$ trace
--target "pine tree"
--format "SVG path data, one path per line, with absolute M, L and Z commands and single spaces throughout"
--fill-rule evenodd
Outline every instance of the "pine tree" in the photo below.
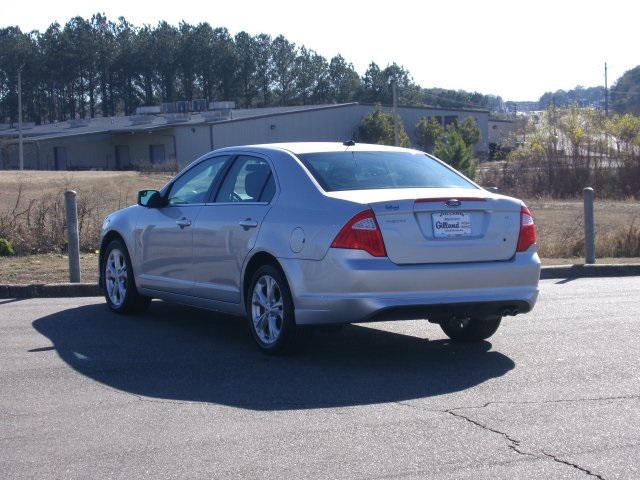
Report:
M 473 179 L 475 176 L 477 165 L 471 146 L 467 145 L 457 129 L 449 127 L 445 132 L 436 142 L 434 155 L 468 177 Z
M 393 115 L 384 112 L 377 106 L 373 112 L 363 118 L 359 127 L 358 136 L 359 140 L 366 143 L 370 143 L 386 145 L 394 145 L 395 141 L 394 120 Z M 410 147 L 411 143 L 401 120 L 399 118 L 400 125 L 400 146 L 405 147 Z

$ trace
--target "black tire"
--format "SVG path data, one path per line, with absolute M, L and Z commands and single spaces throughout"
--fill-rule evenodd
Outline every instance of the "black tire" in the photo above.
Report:
M 445 334 L 452 340 L 462 342 L 476 342 L 484 340 L 490 337 L 496 332 L 500 325 L 502 317 L 498 316 L 487 316 L 485 317 L 473 317 L 467 321 L 463 321 L 454 319 L 443 321 L 440 325 Z
M 121 240 L 117 239 L 110 242 L 105 250 L 102 275 L 104 279 L 103 288 L 106 301 L 109 308 L 116 313 L 123 314 L 141 313 L 147 309 L 151 301 L 149 297 L 143 296 L 138 293 L 135 283 L 131 260 L 126 247 Z M 126 266 L 126 278 L 124 281 L 125 293 L 116 300 L 112 299 L 109 290 L 110 281 L 108 272 L 111 253 L 115 251 L 122 252 L 122 259 Z
M 296 327 L 293 301 L 288 283 L 280 269 L 269 263 L 258 268 L 251 278 L 245 299 L 246 315 L 249 329 L 258 347 L 265 353 L 272 354 L 288 353 L 293 350 L 301 333 L 300 329 Z M 265 319 L 262 323 L 264 327 L 259 334 L 259 328 L 254 321 L 254 303 L 253 298 L 257 283 L 266 277 L 271 277 L 276 283 L 280 294 L 274 297 L 282 300 L 282 316 L 278 317 L 276 312 L 275 324 L 280 327 L 277 337 L 271 341 L 265 341 L 265 335 L 272 333 L 266 331 L 270 329 L 271 323 Z M 257 311 L 264 310 L 259 303 L 255 303 Z

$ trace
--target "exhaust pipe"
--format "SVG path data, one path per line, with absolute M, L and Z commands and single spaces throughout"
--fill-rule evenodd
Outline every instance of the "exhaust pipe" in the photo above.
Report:
M 519 313 L 519 309 L 517 308 L 511 308 L 507 307 L 502 310 L 502 316 L 514 316 L 518 314 Z

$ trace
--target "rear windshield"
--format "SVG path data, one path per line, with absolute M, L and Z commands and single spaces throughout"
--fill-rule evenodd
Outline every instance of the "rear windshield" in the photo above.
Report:
M 412 188 L 442 188 L 451 187 L 475 189 L 474 185 L 437 161 L 422 153 L 398 152 L 365 152 L 359 151 L 353 152 L 345 151 L 302 154 L 298 156 L 311 172 L 315 178 L 325 191 L 363 190 L 372 189 Z

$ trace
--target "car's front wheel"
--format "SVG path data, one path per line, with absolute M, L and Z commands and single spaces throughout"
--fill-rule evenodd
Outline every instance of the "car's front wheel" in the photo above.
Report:
M 125 245 L 121 240 L 114 240 L 109 243 L 105 252 L 105 258 L 103 266 L 105 298 L 110 309 L 115 312 L 120 313 L 138 313 L 145 310 L 150 305 L 150 298 L 140 295 L 137 290 L 134 279 L 133 272 L 129 255 Z
M 453 318 L 442 322 L 440 325 L 445 334 L 454 341 L 469 342 L 485 340 L 490 337 L 496 332 L 500 325 L 502 316 L 486 316 L 484 317 L 474 317 L 463 319 Z
M 285 278 L 281 271 L 272 265 L 263 265 L 257 269 L 252 278 L 246 298 L 246 307 L 249 327 L 255 341 L 262 350 L 267 353 L 280 353 L 289 349 L 295 343 L 296 331 L 293 303 L 289 287 Z

